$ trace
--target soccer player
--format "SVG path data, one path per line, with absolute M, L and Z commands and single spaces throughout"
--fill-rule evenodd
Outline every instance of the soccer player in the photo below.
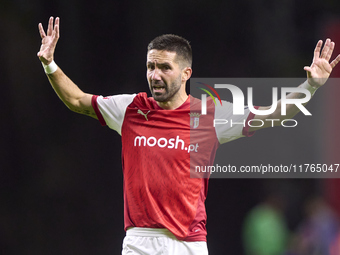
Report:
M 243 115 L 232 116 L 232 104 L 227 102 L 216 106 L 210 102 L 207 106 L 208 114 L 198 124 L 193 120 L 190 124 L 190 115 L 195 108 L 200 109 L 200 101 L 186 94 L 185 86 L 192 73 L 192 53 L 190 44 L 184 38 L 174 35 L 163 35 L 155 38 L 148 46 L 146 66 L 147 66 L 147 78 L 152 97 L 148 98 L 145 93 L 104 97 L 85 93 L 72 82 L 53 61 L 55 48 L 58 40 L 60 19 L 50 17 L 46 34 L 41 23 L 39 27 L 42 43 L 38 56 L 42 63 L 50 83 L 62 101 L 73 111 L 98 119 L 102 125 L 106 125 L 120 134 L 122 138 L 122 159 L 124 182 L 124 219 L 126 234 L 123 243 L 122 254 L 192 254 L 199 255 L 208 254 L 206 242 L 206 214 L 204 202 L 207 194 L 208 178 L 190 178 L 190 164 L 194 161 L 198 166 L 211 165 L 217 148 L 220 144 L 245 136 L 249 136 L 258 129 L 270 126 L 271 122 L 267 123 L 261 127 L 238 126 L 211 128 L 211 116 L 223 119 L 232 119 L 238 122 L 255 118 L 261 120 L 291 118 L 300 110 L 294 105 L 287 105 L 287 116 L 281 116 L 279 103 L 275 112 L 266 116 L 256 116 L 247 109 Z M 335 65 L 340 61 L 339 55 L 329 64 L 335 43 L 327 39 L 322 50 L 322 41 L 317 42 L 312 65 L 304 68 L 307 72 L 307 81 L 300 86 L 312 92 L 325 83 Z M 304 93 L 290 93 L 287 98 L 298 98 L 305 97 Z M 266 110 L 270 107 L 259 107 L 259 110 Z M 199 157 L 191 157 L 200 151 Z M 199 129 L 196 133 L 191 132 L 192 129 Z

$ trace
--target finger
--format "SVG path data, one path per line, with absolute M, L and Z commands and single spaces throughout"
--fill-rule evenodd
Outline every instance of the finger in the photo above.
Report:
M 46 35 L 44 31 L 43 27 L 41 23 L 39 23 L 38 26 L 39 32 L 42 39 L 45 37 L 46 37 Z
M 37 55 L 39 58 L 43 56 L 46 51 L 46 49 L 42 51 L 39 51 L 37 54 Z
M 53 47 L 55 47 L 59 38 L 59 26 L 57 25 L 55 25 L 52 35 L 52 43 Z
M 39 51 L 37 54 L 37 55 L 40 59 L 43 55 L 44 51 Z
M 340 60 L 340 53 L 330 64 L 333 69 L 339 62 Z
M 305 71 L 310 72 L 312 71 L 311 67 L 307 66 L 305 66 L 304 69 Z
M 48 25 L 47 34 L 47 36 L 51 36 L 52 35 L 53 27 L 53 17 L 50 17 Z
M 327 54 L 325 58 L 327 61 L 328 63 L 331 58 L 333 51 L 335 47 L 335 43 L 333 42 L 331 42 L 330 45 L 330 47 Z
M 55 25 L 54 30 L 55 30 L 57 39 L 59 38 L 59 31 L 60 23 L 60 19 L 58 16 L 55 21 Z
M 58 39 L 57 32 L 54 30 L 52 33 L 52 41 L 51 46 L 56 47 L 56 46 Z
M 321 45 L 322 47 L 323 41 L 321 40 L 319 40 L 316 46 L 314 51 L 314 55 L 313 62 L 319 58 L 321 50 Z
M 56 17 L 55 21 L 55 25 L 59 25 L 58 26 L 60 25 L 60 18 L 58 17 Z
M 327 38 L 325 43 L 323 49 L 321 53 L 321 58 L 326 58 L 326 57 L 328 54 L 330 47 L 331 42 L 329 38 Z
M 53 33 L 52 38 L 55 43 L 58 39 L 59 37 L 59 27 L 60 26 L 56 25 L 54 30 Z

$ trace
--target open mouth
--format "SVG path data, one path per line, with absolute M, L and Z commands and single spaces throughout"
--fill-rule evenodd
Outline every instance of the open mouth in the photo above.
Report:
M 153 87 L 153 91 L 156 93 L 161 93 L 165 91 L 165 86 L 161 85 L 154 85 Z
M 165 91 L 165 88 L 163 87 L 153 87 L 153 91 L 156 93 L 159 93 Z

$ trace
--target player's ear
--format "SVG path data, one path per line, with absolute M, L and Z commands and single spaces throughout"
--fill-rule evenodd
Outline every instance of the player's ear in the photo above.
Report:
M 186 81 L 189 80 L 192 74 L 192 69 L 189 67 L 185 67 L 182 71 L 182 81 Z

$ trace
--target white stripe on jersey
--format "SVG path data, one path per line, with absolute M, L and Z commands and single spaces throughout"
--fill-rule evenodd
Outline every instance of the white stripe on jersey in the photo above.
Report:
M 118 95 L 106 97 L 99 96 L 97 99 L 97 104 L 98 102 L 99 109 L 107 125 L 112 129 L 116 131 L 121 135 L 121 129 L 123 122 L 127 106 L 132 102 L 136 95 L 137 94 L 127 95 L 129 94 L 125 94 L 121 95 Z

